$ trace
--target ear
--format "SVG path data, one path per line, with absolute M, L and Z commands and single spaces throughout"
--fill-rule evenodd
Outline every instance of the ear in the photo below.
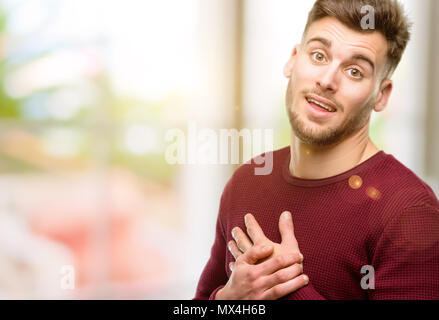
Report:
M 300 45 L 296 45 L 294 48 L 290 57 L 284 68 L 284 75 L 286 78 L 290 78 L 292 75 L 292 71 L 294 67 L 295 61 L 297 54 L 299 46 Z
M 380 112 L 384 110 L 387 105 L 389 99 L 393 88 L 393 84 L 392 80 L 388 79 L 384 79 L 380 87 L 380 90 L 374 109 L 376 112 Z

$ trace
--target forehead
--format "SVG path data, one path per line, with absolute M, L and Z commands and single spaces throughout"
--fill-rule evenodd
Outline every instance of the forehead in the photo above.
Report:
M 328 40 L 332 43 L 331 50 L 338 50 L 345 53 L 358 53 L 366 55 L 375 61 L 379 65 L 383 64 L 386 59 L 387 49 L 387 42 L 385 38 L 381 33 L 377 31 L 370 33 L 364 33 L 351 29 L 343 24 L 335 18 L 331 17 L 325 17 L 325 18 L 318 20 L 311 24 L 308 31 L 305 36 L 304 41 L 305 45 L 310 39 L 317 38 L 323 38 Z

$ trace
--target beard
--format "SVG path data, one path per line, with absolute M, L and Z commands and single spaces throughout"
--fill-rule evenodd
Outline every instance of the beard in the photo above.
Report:
M 296 111 L 292 110 L 293 102 L 294 104 L 292 93 L 292 85 L 291 80 L 289 81 L 286 97 L 286 106 L 290 124 L 296 137 L 307 144 L 317 146 L 328 146 L 336 143 L 363 127 L 369 120 L 371 111 L 374 105 L 374 100 L 370 99 L 366 104 L 356 112 L 352 112 L 342 123 L 337 126 L 329 127 L 323 127 L 320 129 L 309 127 Z M 314 90 L 311 92 L 334 101 L 319 90 Z M 340 104 L 336 103 L 339 112 L 345 108 L 341 108 Z

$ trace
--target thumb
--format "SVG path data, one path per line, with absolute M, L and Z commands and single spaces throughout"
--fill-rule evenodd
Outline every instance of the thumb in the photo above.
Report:
M 285 210 L 280 217 L 279 222 L 279 230 L 281 235 L 282 243 L 285 244 L 291 244 L 289 245 L 294 246 L 298 249 L 299 249 L 297 241 L 294 232 L 294 227 L 292 217 L 290 212 L 286 211 Z

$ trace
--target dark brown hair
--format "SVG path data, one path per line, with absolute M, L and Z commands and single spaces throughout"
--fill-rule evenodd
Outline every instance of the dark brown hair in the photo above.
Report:
M 326 17 L 334 17 L 351 29 L 365 33 L 377 31 L 381 33 L 387 40 L 388 47 L 387 58 L 387 68 L 385 76 L 390 76 L 396 68 L 400 61 L 411 35 L 410 30 L 412 24 L 408 19 L 401 4 L 396 0 L 317 0 L 314 5 L 309 14 L 304 34 L 306 33 L 313 22 Z M 366 16 L 366 12 L 361 12 L 363 7 L 368 5 L 374 8 L 374 29 L 363 29 L 361 23 L 362 19 Z

